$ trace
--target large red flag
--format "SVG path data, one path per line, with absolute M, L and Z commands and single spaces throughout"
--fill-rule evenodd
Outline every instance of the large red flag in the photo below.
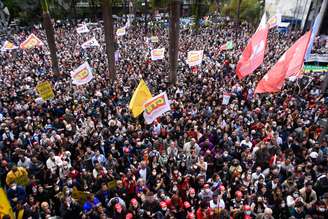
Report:
M 240 59 L 237 64 L 236 71 L 237 75 L 240 80 L 250 74 L 259 66 L 263 63 L 265 50 L 267 42 L 268 31 L 268 27 L 266 26 L 262 28 L 256 31 L 256 32 L 249 41 Z
M 276 92 L 280 91 L 283 85 L 285 79 L 297 75 L 302 67 L 307 46 L 311 35 L 311 31 L 309 31 L 300 38 L 282 55 L 278 61 L 270 70 L 261 80 L 258 84 L 255 90 L 255 93 L 263 93 L 270 92 L 268 93 Z

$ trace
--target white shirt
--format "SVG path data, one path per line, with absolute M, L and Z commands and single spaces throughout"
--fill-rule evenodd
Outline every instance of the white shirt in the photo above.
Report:
M 139 172 L 140 177 L 145 181 L 147 180 L 147 168 L 143 169 L 140 169 Z
M 241 145 L 246 145 L 250 150 L 252 147 L 252 142 L 250 141 L 246 142 L 246 140 L 242 140 L 240 144 Z
M 210 208 L 213 209 L 217 208 L 224 209 L 225 208 L 225 204 L 223 200 L 224 199 L 220 199 L 218 203 L 217 201 L 216 205 L 212 199 L 210 202 Z
M 30 159 L 26 157 L 25 158 L 24 162 L 20 161 L 22 160 L 20 158 L 17 164 L 18 167 L 23 167 L 27 169 L 29 169 L 31 165 L 32 164 Z
M 62 166 L 62 161 L 59 156 L 55 156 L 54 159 L 55 157 L 54 161 L 49 157 L 47 161 L 46 160 L 46 165 L 48 169 L 50 169 L 52 173 L 55 173 L 58 167 Z
M 251 175 L 252 179 L 253 182 L 258 180 L 261 175 L 265 180 L 265 178 L 264 174 L 260 173 L 258 174 L 257 172 L 253 172 L 255 173 L 252 173 L 252 177 Z

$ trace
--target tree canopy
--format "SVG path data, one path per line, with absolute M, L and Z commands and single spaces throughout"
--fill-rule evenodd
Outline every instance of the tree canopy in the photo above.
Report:
M 257 22 L 260 17 L 261 6 L 260 1 L 256 0 L 241 0 L 240 11 L 240 19 L 243 20 L 253 23 Z M 238 4 L 238 0 L 230 0 L 230 2 L 226 2 L 223 7 L 222 10 L 222 14 L 226 16 L 229 16 L 233 18 L 237 18 Z

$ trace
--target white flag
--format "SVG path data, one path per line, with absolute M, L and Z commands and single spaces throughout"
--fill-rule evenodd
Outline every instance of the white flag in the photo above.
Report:
M 100 47 L 100 45 L 94 36 L 93 38 L 92 38 L 81 45 L 82 48 L 85 49 L 93 47 Z
M 82 33 L 86 33 L 90 32 L 90 31 L 87 26 L 88 25 L 84 24 L 81 26 L 76 28 L 77 33 L 81 34 Z
M 85 84 L 89 82 L 93 79 L 92 70 L 88 63 L 89 62 L 85 62 L 76 69 L 70 73 L 73 81 L 71 82 L 76 85 L 81 85 Z
M 144 103 L 144 112 L 143 114 L 145 121 L 146 124 L 150 124 L 156 119 L 162 115 L 166 112 L 171 110 L 170 105 L 166 92 L 164 92 L 148 100 Z
M 264 12 L 259 25 L 257 29 L 258 31 L 260 28 L 264 28 L 267 24 L 267 19 L 266 12 Z
M 282 14 L 278 13 L 277 14 L 271 17 L 267 22 L 268 26 L 269 24 L 269 29 L 273 28 L 280 25 L 281 21 L 281 15 Z
M 1 51 L 5 51 L 10 50 L 18 49 L 18 46 L 14 45 L 14 44 L 7 40 L 6 40 L 1 48 Z
M 164 58 L 165 48 L 160 48 L 162 49 L 155 49 L 151 50 L 151 60 L 155 61 L 156 60 L 160 60 Z

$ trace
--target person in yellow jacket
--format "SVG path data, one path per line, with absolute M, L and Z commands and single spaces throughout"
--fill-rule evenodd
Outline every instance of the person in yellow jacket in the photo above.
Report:
M 28 174 L 27 170 L 23 167 L 18 167 L 14 165 L 8 173 L 6 177 L 6 184 L 9 186 L 14 182 L 19 185 L 26 186 L 28 185 L 29 181 Z

